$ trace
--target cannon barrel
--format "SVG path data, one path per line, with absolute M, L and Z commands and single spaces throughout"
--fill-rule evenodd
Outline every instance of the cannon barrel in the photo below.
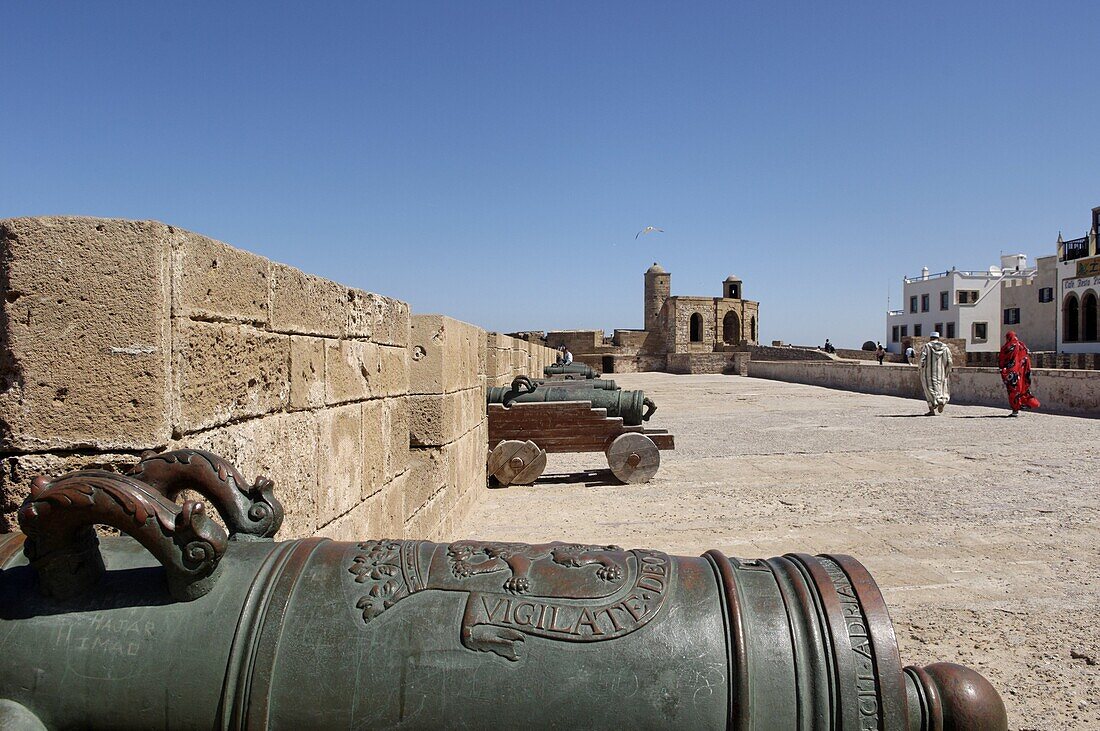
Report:
M 656 409 L 656 405 L 639 390 L 613 390 L 597 389 L 575 386 L 563 386 L 555 383 L 538 385 L 533 391 L 516 391 L 515 388 L 495 387 L 487 389 L 487 403 L 499 403 L 509 406 L 513 403 L 577 401 L 589 401 L 593 408 L 605 408 L 608 417 L 622 417 L 624 425 L 637 426 L 648 420 Z
M 947 664 L 903 668 L 883 598 L 864 566 L 848 556 L 791 554 L 764 560 L 738 560 L 713 549 L 700 557 L 671 556 L 657 550 L 555 542 L 537 545 L 466 540 L 443 544 L 419 540 L 242 540 L 234 519 L 226 518 L 232 540 L 189 501 L 179 507 L 135 478 L 88 470 L 36 485 L 18 513 L 25 534 L 0 535 L 0 719 L 5 728 L 174 729 L 589 728 L 915 730 L 1007 729 L 1004 705 L 984 677 L 964 667 Z M 96 539 L 91 524 L 113 524 L 125 535 Z M 203 492 L 220 510 L 223 495 Z
M 544 367 L 544 376 L 565 375 L 577 375 L 587 379 L 595 379 L 599 374 L 590 366 L 583 363 L 574 362 L 567 364 L 561 363 L 548 365 Z
M 575 380 L 542 378 L 544 379 L 531 379 L 532 383 L 538 386 L 584 387 L 601 390 L 619 390 L 620 388 L 614 380 L 608 379 L 581 379 Z

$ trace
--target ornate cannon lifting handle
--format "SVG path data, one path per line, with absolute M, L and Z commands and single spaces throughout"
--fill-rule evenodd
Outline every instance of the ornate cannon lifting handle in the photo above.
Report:
M 509 408 L 516 397 L 532 393 L 538 388 L 537 384 L 533 383 L 529 377 L 525 376 L 518 376 L 513 381 L 511 385 L 511 389 L 504 395 L 502 403 L 505 408 Z
M 93 526 L 98 524 L 110 525 L 133 537 L 152 553 L 166 569 L 170 593 L 176 600 L 189 601 L 209 593 L 216 579 L 218 565 L 229 543 L 225 531 L 208 517 L 201 502 L 187 501 L 178 506 L 133 477 L 100 470 L 85 470 L 69 473 L 52 482 L 40 475 L 32 481 L 31 492 L 18 511 L 18 521 L 26 537 L 24 551 L 30 563 L 38 571 L 42 593 L 58 599 L 66 599 L 80 594 L 96 583 L 105 570 Z
M 223 458 L 202 450 L 182 449 L 162 453 L 146 452 L 140 462 L 127 473 L 173 502 L 183 490 L 192 490 L 212 502 L 229 529 L 232 540 L 251 540 L 272 539 L 280 528 L 284 517 L 283 507 L 273 494 L 274 482 L 260 475 L 251 486 L 235 467 Z
M 645 412 L 642 417 L 642 421 L 648 421 L 657 409 L 656 405 L 653 401 L 646 397 L 643 401 L 643 405 L 647 407 Z

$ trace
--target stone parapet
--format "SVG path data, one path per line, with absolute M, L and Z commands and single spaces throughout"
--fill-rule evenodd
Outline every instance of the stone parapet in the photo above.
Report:
M 917 366 L 844 361 L 754 361 L 749 362 L 749 376 L 837 389 L 924 400 Z M 1100 372 L 1079 370 L 1034 369 L 1032 392 L 1042 403 L 1042 412 L 1095 417 L 1100 415 Z M 951 403 L 1008 408 L 1006 392 L 998 370 L 994 368 L 961 367 L 952 370 L 950 385 Z

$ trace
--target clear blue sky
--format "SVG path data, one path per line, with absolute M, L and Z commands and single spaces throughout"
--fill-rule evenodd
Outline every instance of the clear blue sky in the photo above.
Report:
M 1003 250 L 1050 254 L 1059 229 L 1082 236 L 1100 196 L 1100 3 L 567 3 L 489 2 L 316 4 L 7 2 L 0 6 L 0 216 L 76 214 L 159 219 L 349 284 L 408 300 L 417 312 L 442 312 L 496 330 L 642 326 L 642 271 L 657 259 L 672 273 L 675 294 L 716 295 L 727 273 L 743 277 L 747 296 L 761 301 L 761 339 L 849 344 L 884 337 L 887 286 L 897 307 L 902 275 L 921 269 L 989 267 Z M 633 234 L 648 224 L 667 230 L 635 243 Z

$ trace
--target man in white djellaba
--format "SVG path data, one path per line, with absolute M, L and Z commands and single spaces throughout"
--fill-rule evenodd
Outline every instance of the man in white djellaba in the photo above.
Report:
M 948 346 L 939 339 L 939 333 L 934 331 L 930 335 L 930 341 L 923 346 L 920 357 L 919 366 L 922 386 L 929 408 L 926 416 L 934 416 L 942 412 L 945 406 L 950 401 L 949 380 L 952 364 L 952 357 Z

